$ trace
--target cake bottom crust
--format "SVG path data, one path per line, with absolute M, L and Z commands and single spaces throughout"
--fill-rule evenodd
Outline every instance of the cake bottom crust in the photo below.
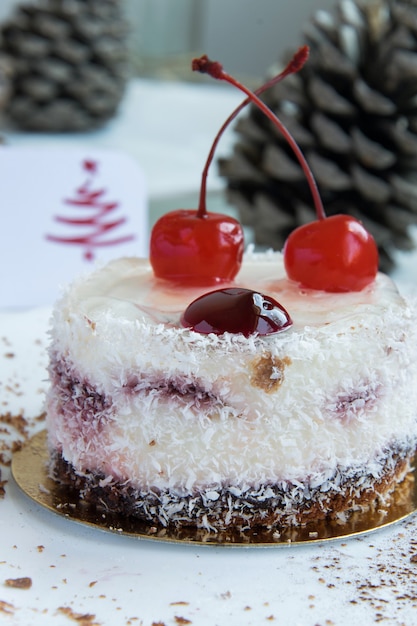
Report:
M 385 455 L 385 462 L 377 479 L 370 471 L 348 473 L 336 472 L 333 478 L 320 485 L 313 487 L 307 483 L 281 482 L 275 485 L 267 484 L 254 489 L 241 490 L 231 485 L 220 488 L 208 488 L 192 495 L 179 495 L 168 491 L 152 490 L 142 492 L 126 484 L 108 481 L 105 476 L 89 472 L 79 473 L 57 451 L 51 454 L 50 476 L 58 483 L 77 492 L 83 501 L 99 510 L 132 518 L 160 527 L 194 527 L 217 532 L 232 527 L 239 530 L 259 528 L 266 529 L 304 525 L 325 520 L 345 520 L 355 511 L 368 509 L 382 504 L 386 506 L 391 494 L 411 470 L 411 462 L 416 452 L 415 448 L 411 451 L 391 451 Z

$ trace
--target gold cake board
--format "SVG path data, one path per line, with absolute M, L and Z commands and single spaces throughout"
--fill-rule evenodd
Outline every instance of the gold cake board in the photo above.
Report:
M 328 520 L 309 524 L 302 527 L 290 527 L 261 531 L 237 531 L 233 529 L 217 532 L 210 532 L 204 529 L 188 528 L 162 528 L 130 518 L 99 510 L 83 502 L 74 491 L 56 484 L 48 475 L 48 454 L 45 430 L 33 437 L 24 448 L 14 454 L 12 461 L 12 474 L 15 481 L 24 493 L 41 506 L 69 520 L 104 531 L 141 539 L 208 546 L 281 547 L 292 545 L 302 545 L 351 537 L 377 530 L 403 520 L 417 510 L 417 482 L 411 472 L 393 494 L 388 505 L 363 511 L 355 511 L 347 521 Z

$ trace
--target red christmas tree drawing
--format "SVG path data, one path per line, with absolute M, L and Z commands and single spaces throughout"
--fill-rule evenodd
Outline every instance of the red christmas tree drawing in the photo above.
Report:
M 108 238 L 108 234 L 126 223 L 127 217 L 112 218 L 112 214 L 119 208 L 120 202 L 106 201 L 105 197 L 107 193 L 106 188 L 94 188 L 94 178 L 98 171 L 98 165 L 96 161 L 85 159 L 82 164 L 82 169 L 87 175 L 85 182 L 76 189 L 74 197 L 64 199 L 63 203 L 77 209 L 89 211 L 88 216 L 73 217 L 54 216 L 54 220 L 59 223 L 74 227 L 82 227 L 84 232 L 76 236 L 67 236 L 45 235 L 48 241 L 64 244 L 80 246 L 83 250 L 83 258 L 90 261 L 94 259 L 95 248 L 122 244 L 133 240 L 135 235 L 126 235 L 118 237 Z

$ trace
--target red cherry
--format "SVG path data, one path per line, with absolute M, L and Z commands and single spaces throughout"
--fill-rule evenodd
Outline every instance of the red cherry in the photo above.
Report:
M 201 218 L 195 210 L 177 210 L 164 215 L 158 220 L 153 228 L 150 245 L 150 260 L 155 276 L 186 285 L 210 285 L 233 280 L 241 265 L 244 247 L 243 231 L 238 221 L 231 217 L 221 214 L 208 212 Z
M 207 293 L 194 300 L 187 308 L 181 318 L 182 325 L 195 331 L 204 334 L 212 333 L 220 335 L 226 332 L 235 333 L 240 333 L 247 337 L 252 334 L 268 335 L 285 330 L 292 325 L 292 321 L 286 310 L 272 298 L 251 290 L 243 288 L 224 288 Z
M 284 264 L 289 278 L 300 283 L 307 288 L 329 292 L 360 291 L 373 281 L 378 270 L 378 252 L 376 244 L 373 238 L 358 220 L 348 215 L 339 214 L 306 224 L 295 229 L 289 236 L 284 247 Z
M 238 81 L 224 71 L 220 63 L 212 61 L 205 55 L 193 61 L 193 69 L 208 74 L 214 78 L 226 81 L 244 92 L 251 101 L 262 111 L 284 136 L 298 160 L 306 176 L 312 194 L 318 221 L 296 229 L 284 246 L 284 260 L 289 277 L 309 288 L 333 292 L 359 291 L 375 279 L 378 268 L 378 253 L 376 245 L 372 237 L 357 220 L 349 216 L 341 215 L 330 218 L 326 217 L 313 174 L 300 148 L 288 130 L 265 103 Z
M 154 273 L 157 277 L 185 284 L 214 284 L 234 279 L 241 266 L 243 251 L 243 231 L 238 221 L 226 215 L 208 213 L 206 209 L 206 187 L 208 171 L 214 156 L 215 150 L 224 131 L 237 115 L 241 109 L 250 102 L 250 98 L 246 98 L 231 114 L 224 123 L 217 134 L 210 150 L 202 175 L 198 210 L 179 210 L 164 215 L 155 225 L 151 233 L 150 250 L 150 260 Z M 306 61 L 308 54 L 308 46 L 303 46 L 297 52 L 283 71 L 257 90 L 256 93 L 261 93 L 290 74 L 298 71 Z

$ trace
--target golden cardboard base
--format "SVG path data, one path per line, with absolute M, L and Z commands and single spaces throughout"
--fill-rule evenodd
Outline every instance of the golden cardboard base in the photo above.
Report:
M 163 528 L 144 523 L 133 518 L 125 518 L 94 507 L 83 502 L 75 491 L 59 485 L 49 478 L 47 469 L 48 455 L 46 440 L 46 432 L 43 431 L 33 437 L 23 449 L 13 455 L 12 474 L 17 484 L 24 493 L 40 505 L 53 512 L 70 520 L 101 530 L 132 537 L 170 542 L 217 546 L 276 547 L 314 543 L 350 537 L 377 530 L 402 520 L 417 510 L 417 484 L 412 473 L 399 485 L 390 498 L 389 504 L 354 512 L 347 521 L 329 520 L 311 524 L 301 527 L 289 527 L 266 530 L 239 531 L 232 529 L 216 533 L 191 527 L 181 528 Z

